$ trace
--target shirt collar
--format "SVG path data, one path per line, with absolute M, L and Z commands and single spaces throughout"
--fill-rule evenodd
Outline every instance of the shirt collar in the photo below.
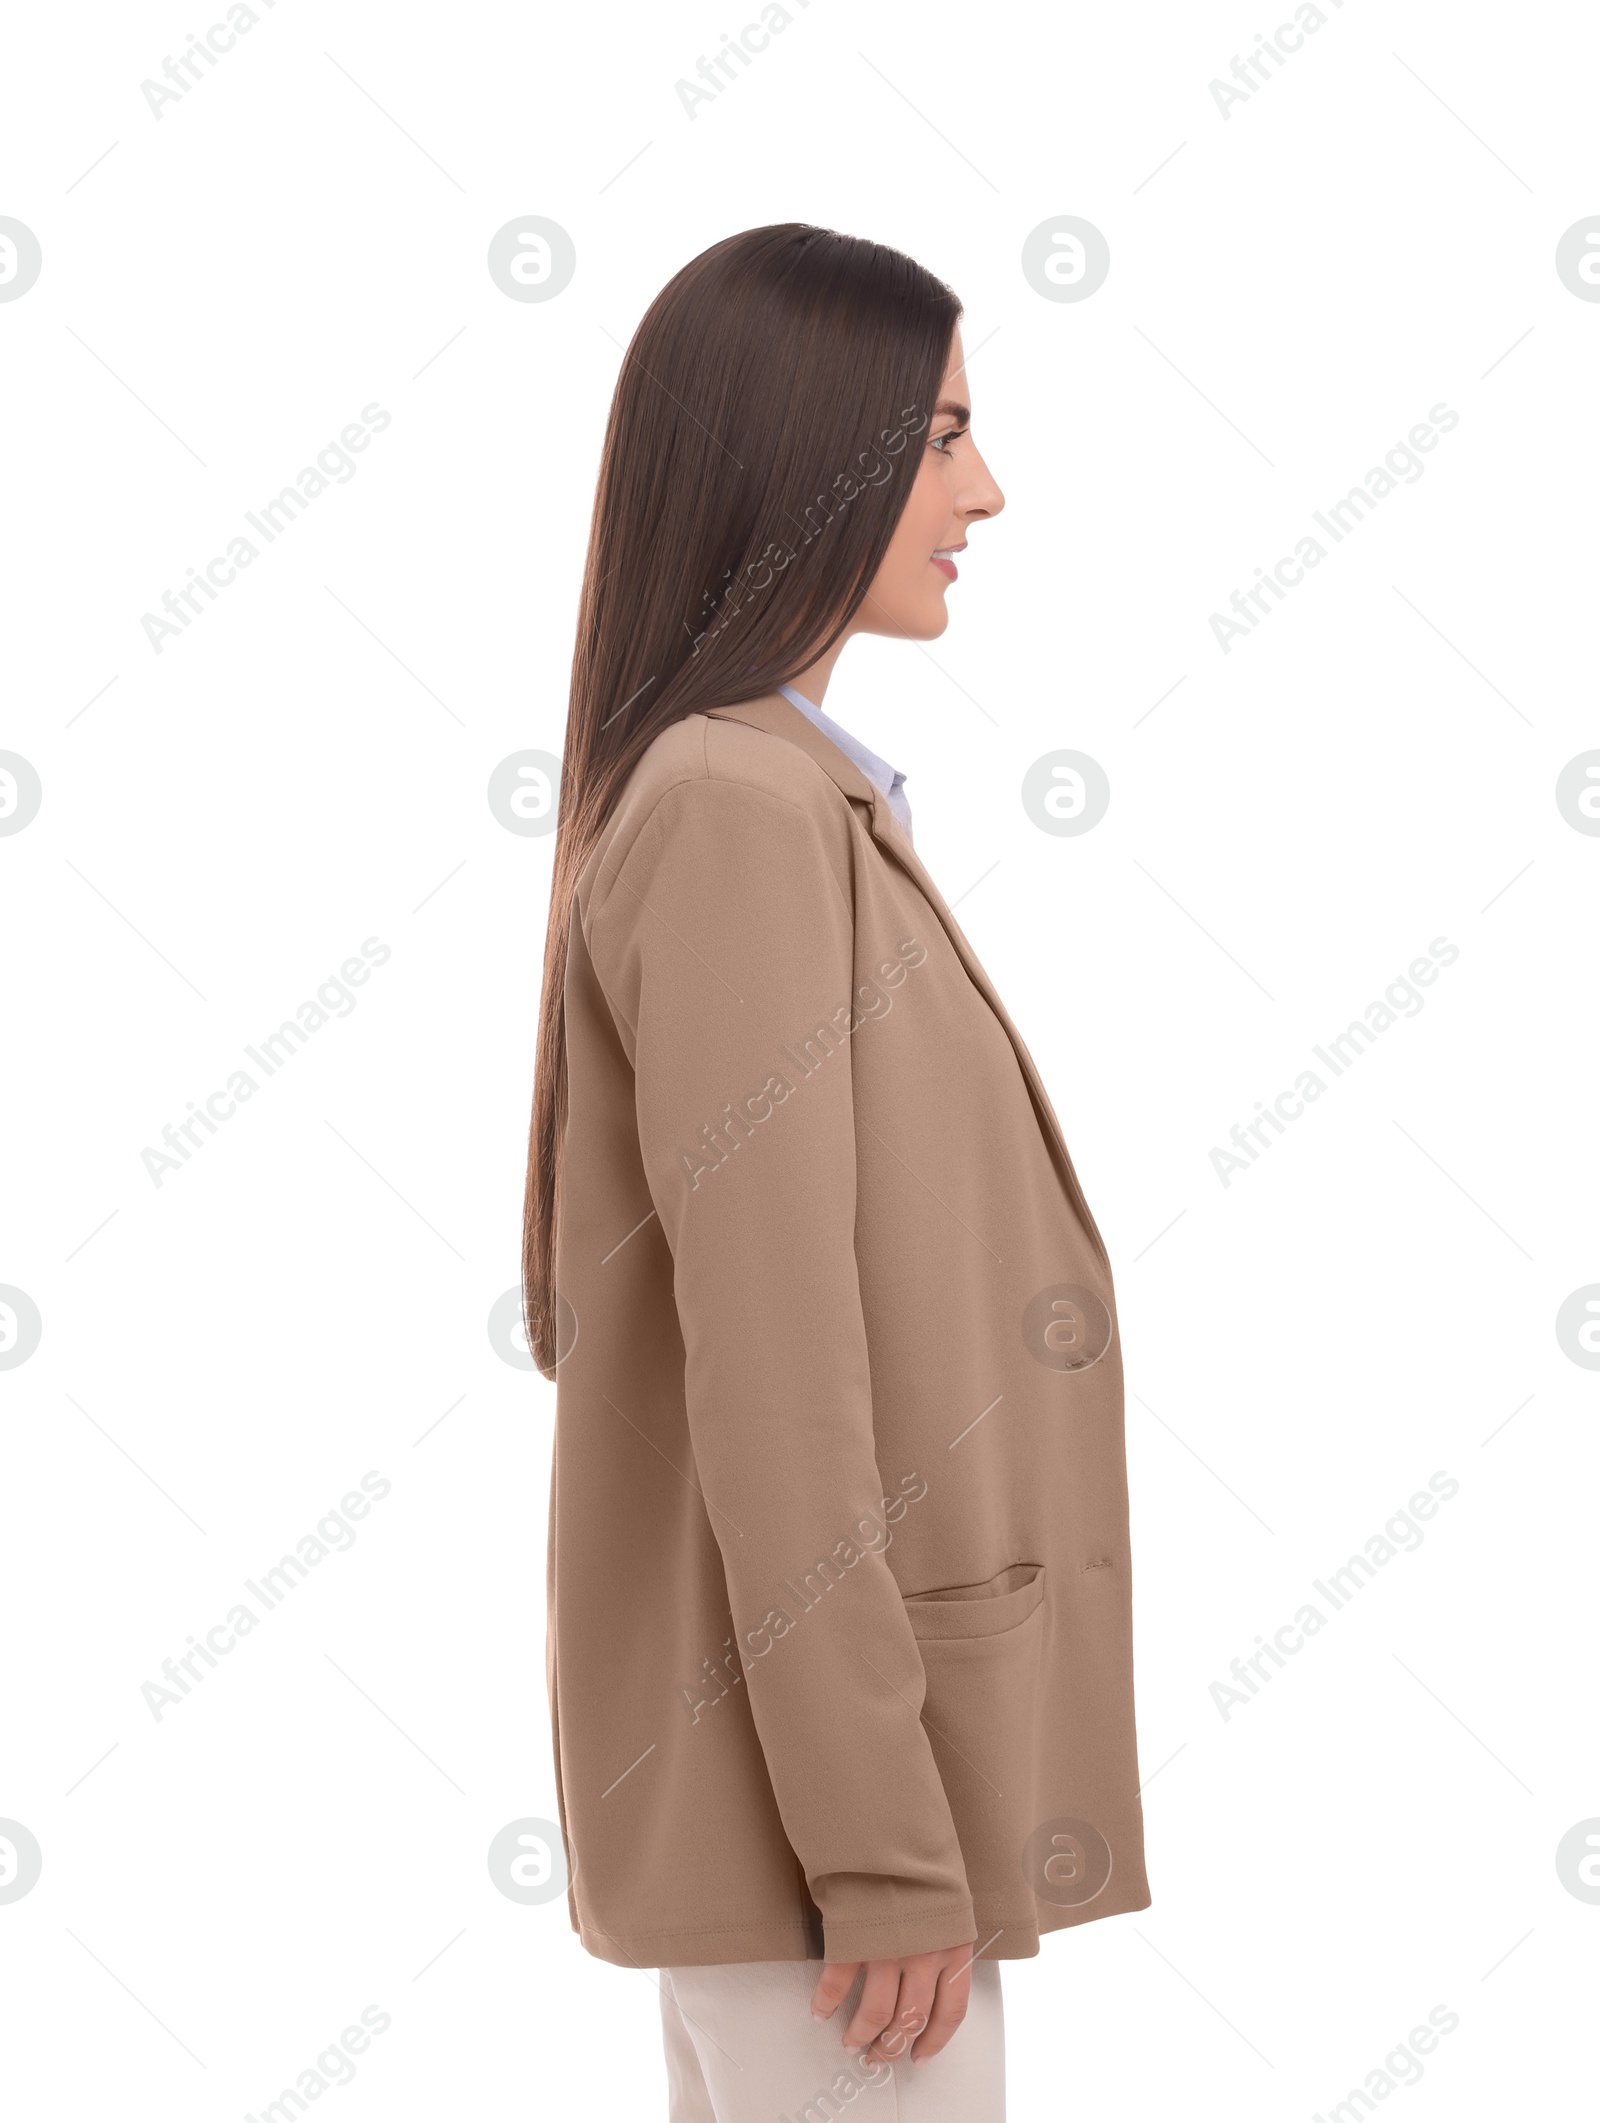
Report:
M 854 763 L 889 801 L 892 812 L 909 833 L 910 827 L 909 804 L 904 792 L 906 778 L 903 771 L 894 768 L 791 686 L 782 684 L 776 689 Z

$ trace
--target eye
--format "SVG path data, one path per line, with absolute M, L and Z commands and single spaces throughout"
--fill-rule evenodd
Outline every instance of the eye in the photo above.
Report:
M 949 454 L 941 445 L 960 439 L 970 431 L 967 427 L 961 427 L 930 438 L 930 447 L 938 450 L 940 454 Z

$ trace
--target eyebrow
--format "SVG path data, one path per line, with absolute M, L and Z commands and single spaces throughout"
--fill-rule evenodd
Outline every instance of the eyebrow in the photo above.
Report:
M 954 400 L 943 400 L 935 406 L 933 417 L 952 416 L 964 424 L 969 423 L 971 418 L 970 408 L 964 404 Z

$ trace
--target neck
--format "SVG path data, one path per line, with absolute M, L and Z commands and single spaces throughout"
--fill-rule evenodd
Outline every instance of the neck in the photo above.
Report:
M 788 681 L 794 689 L 819 708 L 822 704 L 836 663 L 845 645 L 845 636 L 804 671 L 797 674 Z

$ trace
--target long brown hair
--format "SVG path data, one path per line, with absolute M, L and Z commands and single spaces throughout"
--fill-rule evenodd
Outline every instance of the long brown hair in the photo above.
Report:
M 523 1299 L 529 1345 L 540 1371 L 552 1378 L 558 1356 L 554 1266 L 560 1148 L 566 1109 L 564 990 L 573 888 L 633 767 L 659 733 L 688 714 L 757 698 L 805 670 L 839 639 L 865 597 L 908 498 L 962 306 L 948 286 L 891 247 L 798 223 L 748 230 L 715 244 L 684 267 L 655 298 L 634 335 L 615 388 L 601 460 L 573 658 L 545 954 L 524 1214 Z

